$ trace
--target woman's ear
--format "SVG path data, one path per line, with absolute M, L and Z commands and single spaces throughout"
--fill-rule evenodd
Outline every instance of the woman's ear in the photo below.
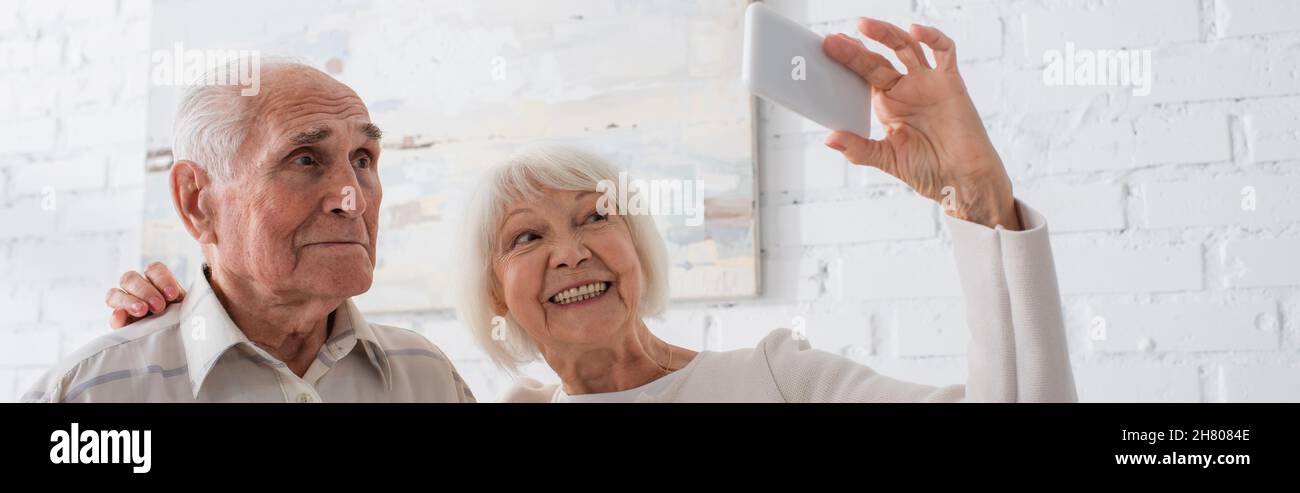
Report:
M 206 170 L 191 161 L 183 160 L 173 163 L 170 175 L 170 184 L 174 205 L 184 225 L 191 235 L 201 244 L 208 244 L 217 242 L 213 212 L 210 206 L 213 192 L 212 182 Z
M 504 316 L 508 314 L 508 307 L 505 303 L 502 296 L 499 295 L 500 289 L 493 280 L 493 285 L 489 290 L 492 301 L 494 314 Z

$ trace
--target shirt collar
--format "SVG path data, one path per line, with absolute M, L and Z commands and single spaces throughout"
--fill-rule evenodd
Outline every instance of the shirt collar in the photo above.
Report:
M 370 323 L 364 318 L 351 299 L 347 299 L 335 312 L 334 323 L 330 338 L 336 338 L 349 331 L 362 347 L 369 362 L 379 372 L 387 390 L 392 390 L 391 367 L 387 354 L 377 334 Z
M 197 398 L 202 384 L 223 354 L 231 348 L 241 346 L 256 350 L 255 346 L 229 317 L 228 313 L 216 295 L 204 273 L 200 271 L 193 273 L 193 279 L 180 308 L 180 330 L 186 357 L 193 396 Z M 349 330 L 362 345 L 368 360 L 379 373 L 387 389 L 392 389 L 391 368 L 387 356 L 376 333 L 349 298 L 336 310 L 331 331 L 331 339 Z

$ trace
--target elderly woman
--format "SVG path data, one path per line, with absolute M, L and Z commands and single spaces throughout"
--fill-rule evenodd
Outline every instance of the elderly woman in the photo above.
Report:
M 890 62 L 846 35 L 829 35 L 822 46 L 830 56 L 860 74 L 872 86 L 873 106 L 888 132 L 884 140 L 871 140 L 845 132 L 833 132 L 825 143 L 854 163 L 874 166 L 904 181 L 921 195 L 944 201 L 972 333 L 967 384 L 939 387 L 901 382 L 840 356 L 816 350 L 786 330 L 775 330 L 754 348 L 722 352 L 699 352 L 665 343 L 649 330 L 644 320 L 664 311 L 668 299 L 666 250 L 651 217 L 605 210 L 599 184 L 606 179 L 618 183 L 618 170 L 596 156 L 574 149 L 553 146 L 527 149 L 486 173 L 467 211 L 457 288 L 463 294 L 457 312 L 489 355 L 506 370 L 540 358 L 552 368 L 562 381 L 547 385 L 521 378 L 506 400 L 518 402 L 700 402 L 1071 401 L 1077 399 L 1068 360 L 1058 291 L 1044 217 L 1013 198 L 1009 179 L 957 72 L 954 43 L 936 28 L 913 25 L 910 33 L 884 22 L 862 18 L 858 27 L 865 35 L 893 49 L 908 71 L 903 76 Z M 147 290 L 116 298 L 115 323 L 143 313 L 130 311 L 130 304 L 158 294 Z M 917 40 L 933 49 L 937 66 L 930 67 Z

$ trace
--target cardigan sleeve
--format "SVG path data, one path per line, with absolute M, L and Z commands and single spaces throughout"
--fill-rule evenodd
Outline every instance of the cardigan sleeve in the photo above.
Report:
M 1045 219 L 1037 212 L 1017 200 L 1024 231 L 1008 231 L 948 217 L 971 337 L 968 349 L 968 375 L 966 383 L 939 387 L 905 382 L 878 373 L 847 358 L 811 349 L 806 341 L 794 339 L 786 330 L 772 333 L 760 346 L 782 399 L 791 402 L 1072 402 L 1078 400 L 1069 363 L 1060 299 Z
M 812 348 L 806 339 L 796 339 L 788 329 L 779 329 L 767 335 L 759 345 L 760 357 L 767 367 L 757 369 L 769 371 L 782 402 L 954 402 L 964 400 L 964 385 L 952 385 L 940 387 L 906 382 L 886 376 L 844 357 Z
M 1060 295 L 1046 221 L 1044 216 L 1017 199 L 1016 203 L 1023 227 L 1023 231 L 1009 231 L 1000 227 L 992 228 L 946 216 L 954 244 L 954 252 L 965 299 L 968 325 L 972 333 L 968 359 L 969 372 L 967 393 L 970 400 L 1012 402 L 1076 402 L 1077 398 L 1066 342 Z

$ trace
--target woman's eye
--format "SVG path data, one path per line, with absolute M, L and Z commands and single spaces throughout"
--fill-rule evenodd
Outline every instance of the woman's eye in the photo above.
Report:
M 516 237 L 513 244 L 516 246 L 522 245 L 540 238 L 541 237 L 533 233 L 524 233 Z
M 318 163 L 316 161 L 312 156 L 308 155 L 303 155 L 296 158 L 292 161 L 295 164 L 306 166 L 312 166 Z
M 356 158 L 353 162 L 354 166 L 361 168 L 368 168 L 371 163 L 371 159 L 367 156 L 363 156 Z
M 608 214 L 602 213 L 598 211 L 588 216 L 585 223 L 591 223 L 605 221 L 608 219 Z

